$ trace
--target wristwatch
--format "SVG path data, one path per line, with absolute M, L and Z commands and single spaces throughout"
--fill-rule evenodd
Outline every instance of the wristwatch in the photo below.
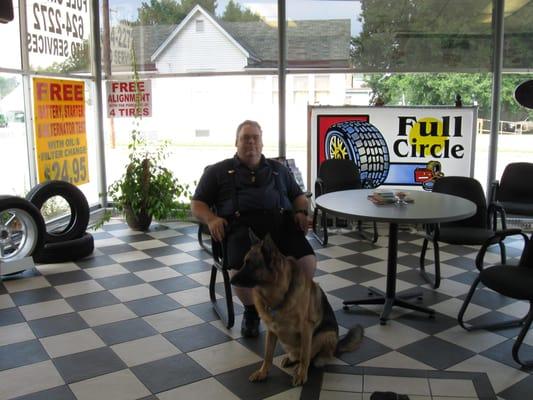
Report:
M 308 211 L 305 209 L 298 209 L 294 211 L 294 214 L 302 213 L 303 214 L 306 216 L 308 216 Z

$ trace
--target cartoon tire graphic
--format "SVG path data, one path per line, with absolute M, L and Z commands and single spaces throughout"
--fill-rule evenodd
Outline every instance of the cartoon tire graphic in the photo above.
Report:
M 5 262 L 18 260 L 31 255 L 42 247 L 44 239 L 45 225 L 44 221 L 38 209 L 28 201 L 22 198 L 13 196 L 0 196 L 0 261 Z
M 45 231 L 45 243 L 54 243 L 79 238 L 84 234 L 87 228 L 89 220 L 89 206 L 86 198 L 82 191 L 74 185 L 64 181 L 55 180 L 39 184 L 33 187 L 25 197 L 40 210 L 46 201 L 55 196 L 63 197 L 68 204 L 70 209 L 70 219 L 66 227 L 59 231 Z
M 381 133 L 375 126 L 365 121 L 347 121 L 334 124 L 327 129 L 325 140 L 325 159 L 338 158 L 350 159 L 356 164 L 359 170 L 363 187 L 368 188 L 374 188 L 381 185 L 387 178 L 390 167 L 390 162 L 389 151 L 386 142 Z

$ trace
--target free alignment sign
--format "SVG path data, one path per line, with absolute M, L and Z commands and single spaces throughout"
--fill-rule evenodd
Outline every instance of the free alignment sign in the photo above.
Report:
M 152 113 L 152 89 L 150 80 L 131 80 L 127 81 L 106 81 L 107 95 L 107 101 L 108 117 L 120 118 L 131 117 L 151 117 Z

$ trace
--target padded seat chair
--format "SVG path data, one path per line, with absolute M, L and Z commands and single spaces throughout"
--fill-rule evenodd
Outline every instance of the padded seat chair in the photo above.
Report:
M 321 164 L 318 171 L 318 176 L 315 182 L 315 197 L 332 192 L 345 190 L 360 189 L 363 187 L 360 177 L 359 170 L 353 161 L 348 159 L 328 159 Z M 315 206 L 313 216 L 312 227 L 313 233 L 317 240 L 324 246 L 328 244 L 328 233 L 327 229 L 328 221 L 327 213 L 319 207 Z M 372 242 L 375 243 L 378 238 L 377 224 L 373 220 L 373 231 Z M 357 226 L 358 230 L 365 238 L 370 240 L 363 231 L 361 221 L 358 221 Z
M 507 224 L 506 217 L 509 215 L 526 216 L 533 217 L 533 163 L 520 162 L 518 163 L 511 163 L 506 166 L 501 177 L 500 181 L 495 181 L 491 186 L 491 202 L 503 209 L 501 220 L 502 228 L 506 230 Z M 493 226 L 497 225 L 497 218 L 493 218 Z
M 458 314 L 458 322 L 460 326 L 469 331 L 480 329 L 494 330 L 518 326 L 522 326 L 514 344 L 512 350 L 513 359 L 524 368 L 529 368 L 533 367 L 533 360 L 523 361 L 519 355 L 519 349 L 531 325 L 533 318 L 533 241 L 518 230 L 513 230 L 506 233 L 503 237 L 519 233 L 524 239 L 525 245 L 518 266 L 498 264 L 483 268 L 482 258 L 487 249 L 486 245 L 481 248 L 476 259 L 476 266 L 480 271 L 478 276 L 472 285 Z M 464 315 L 480 281 L 486 287 L 502 295 L 516 299 L 529 302 L 529 311 L 525 317 L 491 324 L 479 325 L 467 325 L 464 321 Z
M 433 192 L 443 193 L 465 198 L 475 203 L 477 207 L 476 214 L 466 219 L 446 223 L 426 225 L 426 233 L 423 243 L 420 258 L 420 271 L 424 279 L 435 288 L 440 287 L 440 265 L 439 242 L 450 244 L 465 245 L 488 245 L 499 244 L 502 264 L 506 263 L 506 252 L 501 233 L 495 232 L 490 225 L 490 215 L 501 210 L 495 205 L 488 207 L 483 189 L 480 183 L 472 177 L 447 176 L 436 180 L 434 184 Z M 430 241 L 432 242 L 434 251 L 434 279 L 425 270 L 425 256 Z

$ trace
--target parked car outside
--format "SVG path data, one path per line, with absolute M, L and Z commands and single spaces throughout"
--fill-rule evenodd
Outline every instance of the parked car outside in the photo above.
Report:
M 4 114 L 0 114 L 0 128 L 4 128 L 8 126 L 8 122 L 7 118 Z

